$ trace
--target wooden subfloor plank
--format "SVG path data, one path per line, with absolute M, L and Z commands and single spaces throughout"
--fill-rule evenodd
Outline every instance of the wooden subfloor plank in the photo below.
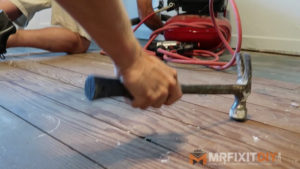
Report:
M 274 87 L 271 84 L 267 86 L 268 85 L 264 85 L 256 84 L 254 80 L 252 83 L 252 94 L 247 101 L 250 103 L 261 105 L 267 107 L 276 109 L 284 111 L 289 110 L 291 110 L 291 103 L 294 101 L 299 101 L 300 103 L 300 98 L 299 94 L 295 93 L 295 90 L 285 89 Z M 225 73 L 221 73 L 217 74 L 217 72 L 209 76 L 204 71 L 203 75 L 199 72 L 184 70 L 179 70 L 181 71 L 177 71 L 182 75 L 178 78 L 180 79 L 184 82 L 189 83 L 198 84 L 213 83 L 222 84 L 222 81 L 219 80 L 228 81 L 234 84 L 235 82 L 236 77 L 229 76 L 225 78 L 222 76 L 226 75 Z M 300 113 L 300 109 L 294 109 L 295 113 Z M 190 78 L 191 80 L 188 79 Z
M 36 72 L 42 75 L 63 81 L 79 87 L 83 86 L 86 74 L 93 73 L 102 75 L 113 76 L 113 69 L 112 65 L 100 62 L 100 61 L 89 63 L 92 60 L 88 60 L 79 58 L 72 58 L 68 56 L 68 57 L 57 58 L 44 61 L 41 64 L 37 62 L 14 62 L 13 64 L 19 67 Z M 260 94 L 259 94 L 254 91 L 254 94 L 249 97 L 248 110 L 249 108 L 249 119 L 254 120 L 268 124 L 281 127 L 288 130 L 299 132 L 300 129 L 298 120 L 300 117 L 299 108 L 290 105 L 294 102 L 298 103 L 297 101 Z M 233 99 L 227 96 L 223 97 L 217 96 L 205 96 L 193 96 L 194 99 L 184 99 L 187 101 L 221 111 L 226 113 L 233 102 Z M 194 71 L 182 70 L 179 73 L 179 78 L 184 80 L 183 83 L 195 83 L 203 80 L 203 77 L 197 76 L 190 81 L 187 75 L 190 71 L 190 74 L 194 74 Z M 218 77 L 213 77 L 211 81 L 216 81 Z M 202 100 L 203 97 L 212 98 L 207 100 Z M 70 74 L 75 71 L 79 71 L 72 76 Z M 266 100 L 261 101 L 261 98 L 265 98 Z M 294 97 L 299 96 L 294 94 Z M 62 72 L 58 74 L 55 72 Z M 84 65 L 90 65 L 88 66 L 82 66 Z
M 300 72 L 300 59 L 296 57 L 289 56 L 277 54 L 265 53 L 257 52 L 253 52 L 245 51 L 250 54 L 252 58 L 253 72 L 254 76 L 257 77 L 261 77 L 267 79 L 274 79 L 291 83 L 299 84 L 300 82 L 299 75 L 300 74 L 295 72 Z M 221 58 L 226 58 L 228 61 L 231 57 L 229 53 L 225 53 Z M 275 73 L 279 70 L 279 74 Z
M 126 130 L 126 129 L 145 137 L 170 148 L 179 143 L 184 145 L 177 149 L 183 154 L 187 154 L 195 148 L 202 148 L 206 151 L 236 151 L 265 150 L 274 151 L 274 147 L 280 145 L 280 141 L 273 143 L 268 147 L 265 145 L 267 144 L 265 140 L 261 140 L 260 144 L 250 143 L 255 146 L 250 146 L 242 142 L 253 141 L 253 136 L 257 137 L 258 134 L 269 134 L 273 131 L 267 129 L 265 132 L 259 133 L 260 128 L 255 128 L 255 125 L 252 125 L 253 130 L 249 132 L 245 130 L 245 135 L 237 142 L 233 139 L 228 139 L 227 137 L 235 138 L 235 134 L 239 134 L 241 132 L 233 133 L 229 131 L 233 130 L 229 127 L 222 133 L 220 128 L 213 132 L 219 132 L 217 135 L 211 132 L 205 132 L 206 128 L 197 127 L 162 117 L 156 114 L 150 114 L 146 112 L 134 109 L 124 103 L 120 103 L 114 100 L 108 99 L 102 101 L 91 103 L 85 100 L 82 89 L 75 88 L 62 83 L 52 82 L 50 84 L 51 80 L 41 80 L 44 78 L 36 75 L 35 79 L 26 73 L 22 72 L 15 73 L 9 72 L 5 78 L 11 78 L 14 82 L 38 92 L 63 103 L 92 115 L 99 119 L 104 120 Z M 284 156 L 289 156 L 294 153 L 296 155 L 300 152 L 291 151 L 284 146 L 275 150 L 280 150 L 284 151 Z M 173 135 L 165 138 L 151 134 L 156 133 L 169 133 L 167 132 L 176 133 L 180 135 Z M 270 135 L 271 139 L 269 140 L 274 140 L 278 139 L 282 142 L 287 141 L 277 135 L 273 139 L 273 135 Z M 227 116 L 223 115 L 223 119 L 220 121 L 228 120 Z M 184 116 L 185 112 L 178 111 L 177 113 Z M 216 123 L 213 119 L 207 123 Z M 298 146 L 294 140 L 292 146 Z M 220 123 L 222 128 L 227 124 Z M 291 166 L 299 164 L 291 162 Z M 237 123 L 235 127 L 240 127 Z M 221 133 L 223 136 L 217 136 Z M 252 135 L 247 137 L 246 134 Z M 167 126 L 163 124 L 167 122 Z M 256 146 L 260 147 L 257 150 Z M 290 137 L 293 138 L 295 134 Z M 67 100 L 64 98 L 70 98 Z M 50 88 L 49 86 L 54 86 Z M 284 133 L 285 131 L 280 132 Z
M 47 64 L 41 69 L 36 70 L 41 74 L 62 80 L 63 81 L 68 80 L 63 77 L 65 76 L 56 75 L 52 73 L 49 74 L 49 72 L 54 72 L 48 69 L 52 69 L 49 65 L 55 66 L 59 69 L 61 68 L 71 70 L 76 72 L 73 78 L 70 78 L 69 82 L 79 87 L 85 79 L 81 76 L 76 74 L 79 72 L 85 74 L 93 73 L 105 76 L 113 76 L 113 69 L 112 65 L 109 65 L 104 63 L 86 60 L 86 59 L 74 59 L 70 60 L 71 64 L 65 62 L 61 59 L 50 59 L 41 63 Z M 292 105 L 294 104 L 298 104 L 299 101 L 295 101 L 291 99 L 283 98 L 272 96 L 268 94 L 261 94 L 254 91 L 247 101 L 250 103 L 257 104 L 266 107 L 278 110 L 280 110 L 285 113 L 285 112 L 292 113 L 300 114 L 300 109 Z M 203 77 L 194 76 L 190 81 L 188 76 L 189 72 L 186 70 L 181 70 L 179 73 L 179 79 L 186 83 L 198 83 L 202 84 L 210 81 L 215 82 L 213 81 L 221 82 L 216 78 L 207 78 L 205 81 Z M 27 65 L 29 64 L 15 63 L 22 67 L 27 66 L 25 67 L 27 69 L 35 71 L 34 65 L 36 65 L 36 62 L 31 62 L 28 67 Z M 72 81 L 72 79 L 75 79 L 75 75 L 76 77 L 80 76 L 80 80 L 76 81 Z M 293 91 L 296 96 L 292 96 L 295 98 L 300 95 L 298 93 Z M 261 89 L 260 88 L 256 90 L 264 92 L 265 88 Z M 88 67 L 84 66 L 85 64 L 89 65 Z M 284 90 L 280 88 L 275 90 Z M 91 66 L 93 68 L 87 68 Z M 68 73 L 71 74 L 73 73 Z M 229 96 L 224 96 L 227 97 Z
M 178 70 L 178 73 L 181 74 L 183 82 L 197 84 L 205 82 L 210 83 L 216 83 L 221 84 L 225 83 L 226 84 L 231 83 L 231 84 L 236 82 L 236 75 L 225 73 L 213 71 L 202 72 L 200 71 L 192 71 L 184 69 L 182 69 Z M 296 100 L 300 101 L 300 97 L 291 90 L 290 89 L 286 89 L 274 86 L 270 83 L 269 85 L 264 85 L 256 83 L 255 84 L 255 80 L 253 80 L 252 83 L 252 92 L 259 94 L 262 94 L 272 96 L 279 98 L 294 100 Z
M 252 93 L 248 99 L 247 102 L 256 105 L 258 105 L 274 109 L 297 114 L 300 115 L 300 109 L 298 109 L 290 105 L 294 102 L 300 102 L 300 95 L 295 92 L 295 90 L 283 89 L 281 88 L 264 86 L 255 84 L 255 82 L 253 82 L 253 88 Z M 202 75 L 199 71 L 200 76 L 195 74 L 199 72 L 184 70 L 180 70 L 179 73 L 179 79 L 186 83 L 198 84 L 213 83 L 221 84 L 222 82 L 218 78 L 222 79 L 224 77 L 222 77 L 224 73 L 216 75 L 206 76 L 207 75 L 205 72 L 202 74 L 206 74 L 206 75 Z M 282 94 L 282 93 L 286 92 L 285 95 L 280 97 L 272 95 L 272 91 L 276 91 L 277 93 L 276 95 Z M 228 76 L 227 84 L 229 80 L 230 83 L 235 83 L 235 82 L 232 77 L 230 79 Z M 223 97 L 231 98 L 233 97 L 229 95 Z M 226 81 L 225 79 L 222 80 Z M 201 102 L 198 103 L 201 104 Z
M 253 82 L 256 84 L 272 86 L 285 89 L 289 89 L 292 90 L 300 87 L 300 84 L 292 83 L 284 82 L 286 81 L 273 80 L 257 77 L 254 76 L 253 78 Z M 107 57 L 102 55 L 100 55 L 97 53 L 88 53 L 83 55 L 84 54 L 69 55 L 65 57 L 73 57 L 71 58 L 77 57 L 81 58 L 90 59 L 94 61 L 106 62 L 107 63 L 112 63 L 110 58 Z M 212 70 L 195 65 L 188 65 L 176 64 L 170 64 L 175 66 L 174 67 L 186 69 L 199 70 L 206 72 L 214 72 L 216 71 Z M 230 76 L 236 77 L 236 73 L 235 70 L 233 73 L 229 73 L 232 75 Z M 227 71 L 225 74 L 229 74 Z
M 110 62 L 110 60 L 105 57 L 100 55 L 97 60 L 88 59 L 88 60 L 83 57 L 87 55 L 80 55 L 76 57 L 71 55 L 69 56 L 65 56 L 61 58 L 50 59 L 41 61 L 43 63 L 49 65 L 55 66 L 82 73 L 87 74 L 93 73 L 102 75 L 113 76 L 113 67 Z M 183 83 L 188 84 L 192 84 L 215 83 L 219 84 L 226 83 L 236 83 L 236 75 L 220 72 L 213 71 L 209 69 L 202 69 L 202 71 L 192 71 L 188 69 L 178 69 L 179 80 Z M 300 93 L 295 93 L 293 89 L 286 89 L 281 87 L 273 86 L 278 83 L 272 81 L 268 83 L 262 84 L 256 83 L 255 78 L 252 83 L 253 85 L 253 93 L 267 97 L 275 97 L 282 100 L 287 100 L 287 102 L 295 100 L 300 102 Z M 87 67 L 81 66 L 86 64 L 90 65 Z M 92 67 L 92 70 L 88 68 L 88 67 Z
M 158 146 L 124 131 L 122 131 L 117 128 L 90 117 L 75 110 L 36 94 L 24 88 L 20 87 L 12 81 L 0 81 L 1 87 L 0 104 L 10 111 L 23 118 L 45 131 L 50 135 L 60 140 L 73 149 L 81 153 L 107 168 L 195 168 L 188 163 L 188 159 L 159 146 Z M 164 138 L 175 133 L 161 133 L 157 136 Z M 45 135 L 36 135 L 35 139 L 44 139 Z M 177 147 L 173 147 L 175 152 Z
M 89 168 L 92 169 L 98 169 L 102 168 L 102 167 L 84 157 L 80 154 L 58 141 L 21 119 L 14 115 L 10 112 L 4 109 L 0 105 L 0 168 L 3 169 L 52 169 L 56 168 L 75 169 Z
M 249 103 L 247 104 L 248 114 L 248 119 L 256 121 L 284 129 L 295 132 L 300 133 L 300 123 L 299 125 L 300 115 L 298 114 L 292 113 L 288 111 L 281 111 L 274 109 L 255 104 L 251 104 Z M 230 108 L 234 101 L 234 98 L 232 98 L 220 97 L 212 95 L 186 95 L 182 97 L 182 100 L 202 106 L 228 114 Z

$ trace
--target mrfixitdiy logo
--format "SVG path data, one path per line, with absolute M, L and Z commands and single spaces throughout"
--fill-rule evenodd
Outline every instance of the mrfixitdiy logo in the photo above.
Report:
M 200 150 L 195 150 L 194 152 L 190 154 L 189 158 L 189 162 L 194 165 L 198 163 L 202 165 L 216 165 L 237 164 L 247 164 L 247 165 L 263 163 L 268 164 L 274 164 L 280 162 L 281 162 L 281 153 L 279 152 L 223 152 L 215 153 L 209 152 L 207 153 Z

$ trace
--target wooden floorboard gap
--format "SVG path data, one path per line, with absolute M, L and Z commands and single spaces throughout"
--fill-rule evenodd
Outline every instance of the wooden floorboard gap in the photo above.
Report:
M 98 118 L 85 112 L 63 103 L 49 97 L 38 92 L 36 92 L 28 88 L 24 88 L 24 87 L 17 84 L 18 83 L 10 82 L 11 83 L 15 85 L 30 91 L 36 94 L 46 98 L 53 101 L 53 102 L 57 103 L 74 110 L 94 119 L 119 129 L 132 135 L 142 140 L 144 140 L 150 143 L 158 146 L 172 152 L 177 154 L 188 160 L 188 156 L 172 150 L 172 149 L 166 146 L 156 142 L 144 136 L 139 134 L 120 126 L 116 126 L 115 124 L 109 122 Z M 28 122 L 35 127 L 44 132 L 51 137 L 53 137 L 63 144 L 67 146 L 71 149 L 77 152 L 77 150 L 58 139 L 53 136 L 45 131 L 39 128 L 33 124 L 28 121 L 17 115 L 15 116 L 17 116 L 27 122 Z M 169 118 L 165 116 L 162 117 L 164 117 L 174 121 L 179 122 L 188 126 L 191 126 L 195 128 L 198 128 L 198 126 L 171 118 Z M 205 130 L 210 133 L 222 136 L 230 140 L 233 139 L 225 135 L 222 135 L 213 131 L 204 128 L 200 128 Z M 236 141 L 249 146 L 250 147 L 256 148 L 256 147 L 250 144 L 237 140 L 234 141 Z M 288 156 L 282 155 L 286 160 L 290 160 L 293 161 L 293 159 Z M 262 152 L 263 151 L 267 152 L 270 150 L 266 149 L 260 148 Z M 147 112 L 158 114 L 150 110 L 147 110 Z M 119 100 L 117 99 L 113 99 L 119 102 L 126 103 Z M 80 154 L 85 155 L 80 152 Z
M 94 163 L 100 167 L 104 169 L 108 169 L 96 161 L 87 156 L 66 143 L 50 134 L 48 132 L 37 126 L 31 122 L 25 119 L 17 114 L 14 113 L 14 112 L 2 105 L 0 105 L 1 108 L 9 112 L 18 118 L 29 124 L 38 130 L 55 140 L 69 148 L 71 150 L 79 154 L 83 157 Z
M 35 91 L 28 88 L 26 88 L 18 84 L 11 81 L 10 83 L 16 86 L 18 86 L 38 95 L 50 100 L 51 100 L 56 103 L 69 108 L 70 109 L 74 110 L 81 113 L 98 121 L 106 124 L 119 129 L 132 135 L 137 137 L 137 138 L 141 139 L 165 149 L 172 152 L 177 154 L 188 160 L 189 159 L 187 155 L 181 154 L 173 150 L 172 149 L 158 143 L 150 139 L 145 136 L 141 135 L 138 134 L 133 131 L 127 129 L 121 126 L 118 126 L 113 123 L 101 119 L 89 114 L 85 112 L 75 108 L 67 104 L 65 104 L 56 100 L 52 98 Z M 32 123 L 21 117 L 9 110 L 5 108 L 3 109 L 7 110 L 12 113 L 19 118 L 45 133 L 51 137 L 55 137 L 53 136 Z M 66 144 L 56 138 L 57 140 L 58 141 L 65 145 L 68 145 Z M 75 150 L 73 147 L 69 146 L 67 146 L 71 149 L 75 151 Z M 86 157 L 85 155 L 81 153 L 85 157 Z M 175 119 L 172 120 L 176 121 Z M 88 158 L 89 160 L 91 159 L 89 158 Z M 100 166 L 103 167 L 105 166 Z

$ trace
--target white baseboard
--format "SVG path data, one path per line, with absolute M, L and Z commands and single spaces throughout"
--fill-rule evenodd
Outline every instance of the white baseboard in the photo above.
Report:
M 243 41 L 242 48 L 245 49 L 262 51 L 269 52 L 273 52 L 287 54 L 296 55 L 300 55 L 300 39 L 293 39 L 276 37 L 272 37 L 256 36 L 243 35 Z M 231 43 L 233 48 L 236 43 L 236 39 L 237 41 L 236 35 L 234 35 L 233 34 Z

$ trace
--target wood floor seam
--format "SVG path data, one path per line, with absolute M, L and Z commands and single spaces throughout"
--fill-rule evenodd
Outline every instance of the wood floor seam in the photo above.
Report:
M 248 119 L 245 123 L 232 122 L 227 115 L 234 98 L 229 95 L 183 95 L 182 99 L 171 106 L 164 106 L 159 109 L 150 108 L 146 110 L 134 109 L 120 97 L 114 97 L 91 102 L 85 97 L 83 88 L 85 80 L 88 74 L 92 74 L 114 78 L 113 66 L 108 57 L 103 57 L 98 54 L 79 54 L 54 57 L 46 57 L 34 59 L 9 61 L 9 63 L 0 63 L 0 81 L 2 86 L 0 98 L 1 105 L 9 110 L 40 128 L 48 134 L 38 140 L 38 144 L 43 139 L 53 140 L 49 135 L 53 136 L 107 168 L 142 168 L 153 168 L 152 165 L 161 168 L 193 168 L 193 165 L 188 165 L 190 153 L 198 149 L 207 152 L 279 152 L 282 157 L 282 163 L 270 165 L 275 168 L 298 168 L 300 164 L 299 158 L 300 152 L 300 130 L 299 126 L 300 111 L 297 107 L 300 100 L 297 94 L 300 89 L 300 85 L 265 79 L 253 80 L 253 92 L 247 101 Z M 210 70 L 201 72 L 185 69 L 179 66 L 179 81 L 186 84 L 216 84 L 224 82 L 224 84 L 235 83 L 235 77 L 233 71 L 219 73 Z M 289 60 L 281 65 L 287 65 L 278 76 L 287 75 Z M 258 63 L 261 60 L 257 54 L 257 60 L 253 62 L 259 66 L 272 66 L 270 61 L 267 65 Z M 88 162 L 84 166 L 94 164 L 78 155 L 82 161 Z M 223 167 L 232 169 L 239 168 L 239 166 L 228 165 Z M 36 138 L 41 133 L 37 131 L 29 138 Z M 251 166 L 246 165 L 240 167 L 251 169 Z M 69 155 L 62 161 L 70 161 Z M 263 164 L 257 168 L 269 168 Z M 165 157 L 170 158 L 169 162 L 165 163 Z M 210 168 L 222 168 L 223 166 L 214 166 Z M 299 70 L 295 66 L 290 70 Z M 59 150 L 54 155 L 62 154 Z M 292 79 L 283 77 L 282 80 Z M 1 144 L 0 146 L 0 160 L 1 158 Z M 66 147 L 67 153 L 71 150 Z M 295 71 L 291 76 L 296 76 Z M 54 151 L 53 145 L 61 145 L 57 144 L 51 144 Z M 7 113 L 7 117 L 13 117 Z
M 262 124 L 268 126 L 276 128 L 290 132 L 295 134 L 300 135 L 300 133 L 295 131 L 290 130 L 283 128 L 282 128 L 269 124 L 258 121 L 257 120 L 247 119 L 247 121 L 251 121 L 253 122 Z M 214 109 L 211 107 L 209 107 L 201 105 L 195 103 L 189 102 L 185 100 L 180 100 L 183 102 L 185 102 L 189 104 L 193 104 L 193 105 L 201 107 L 215 111 L 223 114 L 227 114 L 228 113 L 215 109 Z
M 40 93 L 24 87 L 17 84 L 18 83 L 11 82 L 9 83 L 13 83 L 15 85 L 28 90 L 31 92 L 46 98 L 54 102 L 67 107 L 70 109 L 71 109 L 83 114 L 96 120 L 104 123 L 125 132 L 128 132 L 134 136 L 136 136 L 136 137 L 158 146 L 165 149 L 169 151 L 171 151 L 183 157 L 188 159 L 188 157 L 173 150 L 165 146 L 155 142 L 148 138 L 144 136 L 139 135 L 135 133 L 132 131 L 126 129 L 120 126 L 117 126 L 109 122 L 96 117 L 85 112 L 77 109 L 71 106 L 58 101 L 50 97 L 44 95 Z M 54 137 L 53 135 L 52 137 Z
M 66 104 L 60 102 L 54 99 L 48 97 L 37 92 L 30 90 L 32 89 L 25 88 L 22 86 L 17 85 L 19 84 L 14 84 L 20 87 L 31 91 L 32 92 L 44 97 L 54 102 L 68 107 L 69 108 L 81 113 L 92 118 L 102 122 L 111 126 L 119 129 L 125 132 L 131 131 L 129 133 L 141 139 L 165 149 L 166 149 L 169 151 L 171 151 L 183 157 L 188 159 L 188 157 L 167 147 L 149 139 L 143 136 L 141 136 L 137 134 L 132 131 L 126 129 L 115 125 L 106 121 L 100 119 L 92 115 L 87 114 L 87 113 L 77 109 L 73 107 Z M 213 131 L 205 129 L 207 131 L 213 134 L 217 134 L 216 135 L 222 136 L 230 140 L 234 140 L 226 135 L 222 135 Z M 250 147 L 258 148 L 262 149 L 260 147 L 256 147 L 250 144 L 248 144 L 239 140 L 235 140 L 236 141 L 249 146 Z M 179 121 L 175 119 L 172 119 L 168 118 L 168 119 L 185 124 L 192 126 L 196 128 L 197 128 L 197 126 Z M 282 155 L 287 159 L 293 161 L 293 159 L 292 159 L 287 156 Z M 149 112 L 154 113 L 153 111 L 146 110 Z M 270 150 L 263 149 L 262 150 L 268 151 Z M 119 101 L 119 102 L 121 101 L 117 100 L 115 101 Z M 162 116 L 166 118 L 168 117 Z M 55 137 L 51 135 L 51 137 Z
M 13 115 L 22 120 L 33 127 L 50 137 L 55 140 L 67 147 L 71 150 L 77 153 L 83 157 L 87 159 L 100 167 L 104 169 L 108 169 L 96 161 L 87 156 L 66 143 L 50 134 L 46 131 L 32 123 L 31 122 L 16 114 L 12 111 L 1 105 L 0 106 L 1 108 L 9 112 Z

